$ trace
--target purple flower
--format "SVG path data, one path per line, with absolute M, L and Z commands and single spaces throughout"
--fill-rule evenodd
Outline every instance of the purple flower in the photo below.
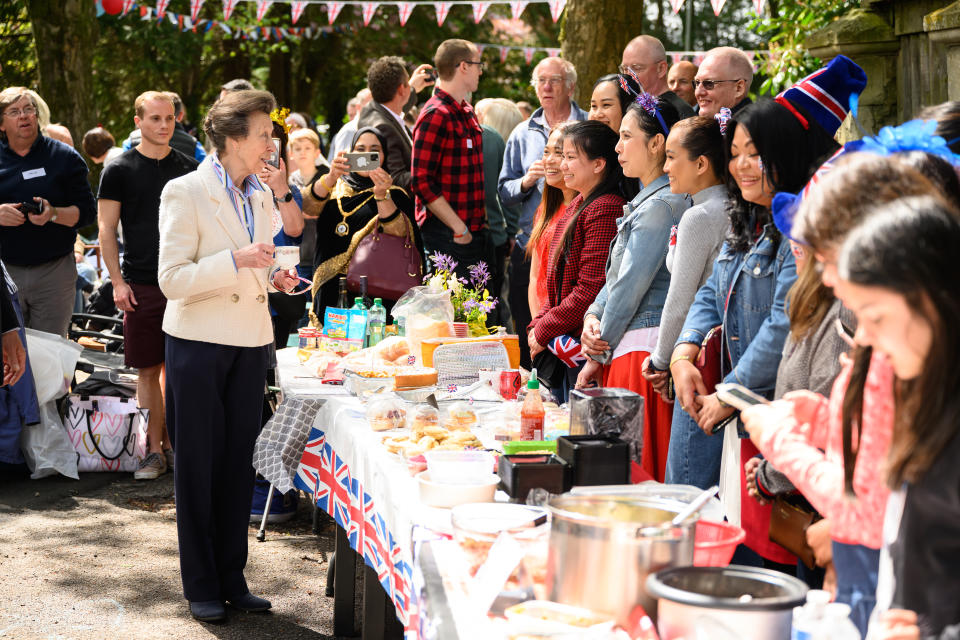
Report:
M 429 259 L 433 265 L 435 270 L 442 271 L 453 272 L 459 264 L 449 256 L 438 252 L 435 252 L 429 256 Z
M 476 289 L 482 290 L 491 277 L 486 264 L 482 260 L 476 264 L 471 266 L 469 270 L 470 279 Z

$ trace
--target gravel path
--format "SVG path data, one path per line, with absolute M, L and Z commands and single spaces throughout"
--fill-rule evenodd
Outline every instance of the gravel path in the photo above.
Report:
M 231 610 L 226 625 L 206 625 L 192 620 L 181 592 L 174 510 L 172 473 L 152 482 L 134 482 L 131 474 L 82 474 L 79 482 L 60 477 L 0 481 L 0 613 L 0 638 L 73 640 L 197 638 L 244 639 L 274 638 L 295 639 L 332 639 L 332 599 L 323 596 L 328 554 L 332 551 L 333 537 L 330 528 L 319 538 L 311 532 L 310 504 L 301 499 L 299 512 L 292 522 L 268 527 L 266 543 L 256 543 L 254 526 L 250 530 L 250 549 L 246 575 L 252 591 L 273 601 L 271 614 L 246 614 Z

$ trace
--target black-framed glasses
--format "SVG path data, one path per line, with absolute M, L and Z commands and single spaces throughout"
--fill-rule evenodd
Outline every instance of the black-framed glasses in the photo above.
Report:
M 708 91 L 712 91 L 717 84 L 728 82 L 738 82 L 742 79 L 716 80 L 698 80 L 694 79 L 693 84 L 694 89 L 698 88 L 702 85 L 704 89 Z
M 480 71 L 484 71 L 485 69 L 485 63 L 482 61 L 475 61 L 465 60 L 461 62 L 468 64 L 469 65 L 475 65 L 479 66 Z

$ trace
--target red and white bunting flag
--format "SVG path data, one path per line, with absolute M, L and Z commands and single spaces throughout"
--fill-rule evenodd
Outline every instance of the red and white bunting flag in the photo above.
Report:
M 257 22 L 262 21 L 266 13 L 269 9 L 272 4 L 273 4 L 273 0 L 257 0 L 257 5 L 256 16 Z
M 762 12 L 764 7 L 764 0 L 753 0 L 754 9 L 758 16 L 762 16 Z
M 506 46 L 499 46 L 499 54 L 500 62 L 503 63 L 506 61 L 508 55 L 511 48 Z
M 401 26 L 404 26 L 411 14 L 414 7 L 415 6 L 413 2 L 400 2 L 397 4 L 399 21 Z
M 670 0 L 670 5 L 672 10 L 674 14 L 678 13 L 680 9 L 684 4 L 684 0 Z
M 291 16 L 292 24 L 296 24 L 296 23 L 302 15 L 305 9 L 307 2 L 300 0 L 301 1 L 294 0 L 291 4 Z
M 453 3 L 449 2 L 433 2 L 436 14 L 436 18 L 438 26 L 442 26 Z
M 511 14 L 513 19 L 519 19 L 528 4 L 528 0 L 515 0 L 510 2 Z
M 726 1 L 727 0 L 711 0 L 711 5 L 715 14 L 715 16 L 719 16 L 720 13 Z
M 332 25 L 343 8 L 344 6 L 344 2 L 327 2 L 328 24 Z
M 271 39 L 270 38 L 270 32 L 271 34 L 270 28 L 266 27 L 261 27 L 261 29 L 262 39 L 267 40 Z
M 566 4 L 566 0 L 549 0 L 549 6 L 553 22 L 557 22 L 562 14 Z
M 559 48 L 549 48 L 546 50 L 549 57 L 559 57 L 561 54 L 561 49 Z
M 482 58 L 483 51 L 484 51 L 487 45 L 483 44 L 475 44 L 476 47 L 478 51 L 478 53 L 481 57 Z
M 694 59 L 693 62 L 698 68 L 703 61 L 705 57 L 705 53 L 698 53 L 694 55 Z
M 671 59 L 673 64 L 676 64 L 682 61 L 683 55 L 682 53 L 671 53 Z
M 362 9 L 362 14 L 363 22 L 364 26 L 368 26 L 378 7 L 380 3 L 376 2 L 369 2 L 361 5 Z
M 166 12 L 166 9 L 170 2 L 170 0 L 157 0 L 156 6 L 156 10 L 158 18 L 163 18 Z
M 121 16 L 126 15 L 133 7 L 135 3 L 135 0 L 123 0 L 122 5 L 122 9 Z
M 198 15 L 204 3 L 204 0 L 190 0 L 190 16 L 192 21 L 196 22 L 198 18 Z
M 534 47 L 526 47 L 523 49 L 524 53 L 524 58 L 527 64 L 531 64 L 534 55 L 536 50 Z
M 485 14 L 491 3 L 491 2 L 483 1 L 485 2 L 474 2 L 472 6 L 475 23 L 479 23 L 483 18 Z
M 140 4 L 139 8 L 139 12 L 142 20 L 150 20 L 150 16 L 153 10 L 149 7 Z
M 239 1 L 240 0 L 223 0 L 223 13 L 224 21 L 229 20 Z

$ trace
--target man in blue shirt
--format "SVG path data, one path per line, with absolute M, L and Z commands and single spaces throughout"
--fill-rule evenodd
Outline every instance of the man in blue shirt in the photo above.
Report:
M 25 325 L 30 328 L 66 336 L 74 303 L 77 274 L 73 249 L 77 229 L 93 222 L 96 215 L 96 205 L 87 180 L 88 169 L 82 158 L 72 147 L 40 135 L 37 116 L 38 106 L 24 87 L 10 87 L 0 92 L 0 228 L 0 246 L 5 263 L 18 288 Z
M 531 116 L 516 127 L 507 140 L 504 161 L 498 182 L 500 198 L 504 206 L 521 206 L 520 229 L 510 256 L 509 279 L 509 303 L 520 341 L 522 366 L 529 368 L 530 362 L 526 339 L 526 328 L 531 320 L 527 295 L 530 272 L 530 264 L 525 255 L 526 244 L 532 231 L 535 213 L 541 201 L 543 185 L 543 153 L 551 128 L 561 122 L 586 120 L 588 114 L 577 106 L 572 98 L 576 87 L 577 73 L 571 62 L 558 57 L 547 57 L 538 64 L 533 71 L 532 82 L 541 106 Z

